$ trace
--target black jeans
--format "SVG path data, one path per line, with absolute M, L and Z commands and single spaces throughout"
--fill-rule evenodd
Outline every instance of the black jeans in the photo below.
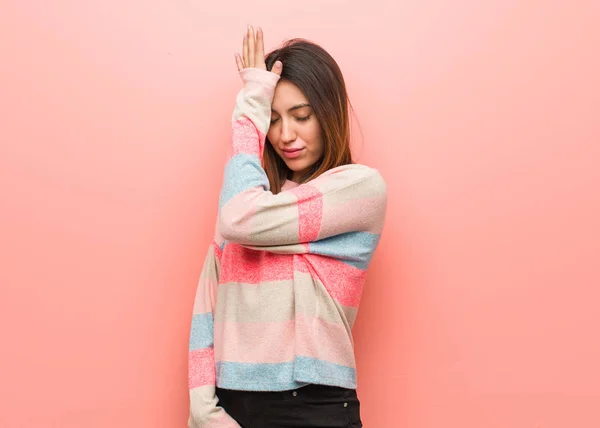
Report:
M 363 426 L 360 419 L 360 404 L 355 390 L 336 387 L 311 384 L 293 391 L 268 392 L 238 391 L 216 388 L 216 394 L 219 400 L 218 404 L 244 428 L 305 428 L 309 427 L 328 428 L 359 428 Z

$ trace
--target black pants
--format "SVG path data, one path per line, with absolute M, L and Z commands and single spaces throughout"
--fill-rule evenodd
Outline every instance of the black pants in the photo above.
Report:
M 216 394 L 219 400 L 219 405 L 244 428 L 305 428 L 309 427 L 328 428 L 359 428 L 363 426 L 360 419 L 360 404 L 355 390 L 336 387 L 312 384 L 292 391 L 270 392 L 236 391 L 216 388 Z

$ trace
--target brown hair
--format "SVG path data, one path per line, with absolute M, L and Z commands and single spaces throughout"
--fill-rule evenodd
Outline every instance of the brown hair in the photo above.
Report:
M 285 42 L 281 47 L 269 53 L 265 59 L 267 70 L 271 70 L 276 60 L 280 60 L 283 64 L 281 79 L 294 84 L 302 91 L 310 104 L 320 124 L 324 149 L 323 155 L 300 181 L 305 182 L 315 178 L 331 168 L 353 163 L 350 147 L 350 124 L 348 106 L 352 107 L 349 101 L 345 84 L 340 68 L 331 55 L 318 45 L 305 39 L 296 38 Z M 293 173 L 286 165 L 273 148 L 267 137 L 263 158 L 263 166 L 269 180 L 271 193 L 278 194 L 284 181 L 291 178 Z

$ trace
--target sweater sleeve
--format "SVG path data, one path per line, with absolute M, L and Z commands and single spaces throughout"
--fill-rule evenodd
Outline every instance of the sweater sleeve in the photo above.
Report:
M 208 249 L 200 276 L 194 303 L 189 345 L 188 374 L 190 401 L 190 410 L 188 422 L 188 428 L 240 428 L 236 421 L 227 414 L 223 408 L 217 405 L 218 399 L 215 394 L 216 374 L 213 341 L 213 317 L 216 301 L 218 281 L 219 277 L 222 240 L 218 238 L 219 234 L 215 233 L 215 239 Z
M 224 239 L 249 247 L 263 249 L 267 251 L 297 253 L 313 252 L 345 258 L 344 254 L 328 254 L 332 251 L 342 252 L 349 242 L 353 247 L 352 253 L 345 256 L 351 258 L 361 257 L 356 252 L 366 253 L 377 244 L 384 221 L 387 198 L 385 182 L 377 170 L 363 165 L 344 165 L 330 170 L 311 181 L 275 195 L 270 190 L 266 173 L 262 167 L 261 160 L 270 120 L 270 108 L 279 76 L 268 71 L 256 69 L 245 69 L 240 72 L 245 85 L 238 94 L 232 119 L 232 155 L 226 165 L 219 203 L 219 227 Z

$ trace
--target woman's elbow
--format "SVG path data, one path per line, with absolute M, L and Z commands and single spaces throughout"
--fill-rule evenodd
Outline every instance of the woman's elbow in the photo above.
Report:
M 228 241 L 233 242 L 238 242 L 242 240 L 245 234 L 243 232 L 245 228 L 243 222 L 241 222 L 239 218 L 235 218 L 231 216 L 221 214 L 219 216 L 219 220 L 218 224 L 220 233 L 223 238 Z

